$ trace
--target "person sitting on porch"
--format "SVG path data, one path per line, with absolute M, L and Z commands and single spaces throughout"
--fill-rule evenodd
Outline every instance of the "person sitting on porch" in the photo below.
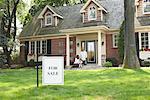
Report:
M 82 67 L 82 62 L 79 57 L 79 55 L 77 55 L 74 62 L 74 66 L 77 67 Z
M 88 64 L 87 63 L 87 52 L 83 49 L 81 49 L 80 56 L 81 61 L 82 60 L 84 65 Z

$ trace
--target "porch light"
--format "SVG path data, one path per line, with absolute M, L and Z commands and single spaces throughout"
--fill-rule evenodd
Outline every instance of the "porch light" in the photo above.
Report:
M 77 47 L 79 47 L 79 43 L 77 43 Z
M 102 41 L 102 47 L 104 45 L 104 41 Z

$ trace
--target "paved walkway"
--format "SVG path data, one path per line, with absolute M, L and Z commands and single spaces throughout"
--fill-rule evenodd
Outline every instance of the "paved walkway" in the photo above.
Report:
M 64 70 L 86 70 L 99 69 L 103 69 L 104 67 L 99 66 L 96 64 L 86 64 L 88 65 L 83 65 L 82 68 L 74 67 L 67 69 Z

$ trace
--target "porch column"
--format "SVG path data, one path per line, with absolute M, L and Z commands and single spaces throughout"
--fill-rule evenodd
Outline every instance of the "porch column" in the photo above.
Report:
M 70 66 L 70 43 L 69 40 L 70 42 L 69 38 L 69 34 L 67 34 L 66 37 L 66 66 Z
M 29 41 L 29 54 L 31 54 L 31 41 Z
M 102 66 L 101 59 L 101 53 L 102 55 L 101 46 L 101 40 L 102 42 L 101 35 L 101 31 L 98 31 L 98 66 Z

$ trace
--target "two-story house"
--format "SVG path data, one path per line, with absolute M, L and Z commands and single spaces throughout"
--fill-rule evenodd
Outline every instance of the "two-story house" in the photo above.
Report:
M 65 55 L 66 65 L 68 66 L 74 61 L 75 56 L 79 54 L 82 48 L 86 50 L 88 55 L 87 60 L 88 63 L 95 63 L 102 67 L 102 63 L 105 62 L 106 58 L 116 58 L 119 64 L 119 58 L 117 46 L 117 35 L 119 32 L 120 27 L 124 19 L 124 0 L 89 0 L 84 4 L 79 4 L 71 6 L 51 7 L 53 6 L 46 5 L 45 8 L 38 11 L 31 21 L 24 27 L 19 39 L 21 43 L 25 45 L 20 48 L 20 59 L 23 63 L 25 61 L 29 61 L 33 58 L 36 62 L 37 56 L 37 50 L 39 55 L 39 62 L 44 54 L 55 55 Z M 140 51 L 140 55 L 141 59 L 146 59 L 150 54 L 150 0 L 136 0 L 135 4 L 136 8 L 135 29 L 136 33 L 135 33 L 139 50 L 144 49 L 148 51 Z M 142 56 L 146 54 L 147 56 Z

